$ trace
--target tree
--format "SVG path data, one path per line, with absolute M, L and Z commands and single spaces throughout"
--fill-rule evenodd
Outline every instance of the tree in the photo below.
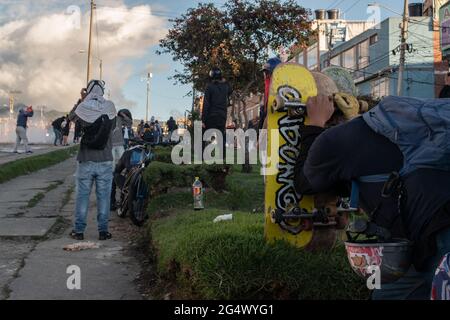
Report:
M 263 84 L 261 69 L 268 57 L 270 50 L 276 51 L 281 47 L 291 47 L 292 45 L 305 43 L 310 36 L 310 11 L 297 4 L 294 0 L 279 1 L 275 0 L 229 0 L 221 9 L 212 4 L 199 4 L 197 8 L 190 9 L 179 18 L 172 20 L 173 24 L 166 37 L 160 41 L 160 47 L 159 54 L 168 53 L 172 55 L 174 60 L 182 63 L 184 70 L 175 72 L 174 78 L 177 83 L 187 84 L 192 83 L 197 91 L 203 92 L 208 81 L 209 70 L 214 66 L 221 68 L 225 76 L 230 82 L 234 90 L 232 101 L 232 115 L 236 114 L 236 107 L 240 111 L 244 111 L 246 124 L 246 99 L 250 93 L 262 92 Z

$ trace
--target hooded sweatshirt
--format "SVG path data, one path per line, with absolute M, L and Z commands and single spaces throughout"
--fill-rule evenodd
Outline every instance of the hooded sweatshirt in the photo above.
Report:
M 79 105 L 74 108 L 68 118 L 72 121 L 80 120 L 80 124 L 82 128 L 92 125 L 95 121 L 103 115 L 107 115 L 110 120 L 115 120 L 117 112 L 113 103 L 103 97 L 104 92 L 101 86 L 97 84 L 88 86 L 87 95 L 85 99 Z M 80 148 L 77 159 L 79 163 L 88 162 L 108 162 L 113 161 L 112 150 L 112 130 L 105 148 L 103 150 L 99 150 L 87 148 Z M 115 125 L 112 128 L 114 129 Z

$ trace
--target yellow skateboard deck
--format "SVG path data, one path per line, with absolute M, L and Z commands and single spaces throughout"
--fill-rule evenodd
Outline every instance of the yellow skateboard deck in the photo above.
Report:
M 294 246 L 313 250 L 330 248 L 334 245 L 337 238 L 336 226 L 328 223 L 328 218 L 324 218 L 325 223 L 318 222 L 315 215 L 318 211 L 314 208 L 326 208 L 323 212 L 337 213 L 335 197 L 325 195 L 303 196 L 296 193 L 294 185 L 294 168 L 299 154 L 301 127 L 308 123 L 305 105 L 309 97 L 315 96 L 319 93 L 331 96 L 338 91 L 332 79 L 321 73 L 312 73 L 303 66 L 295 63 L 286 63 L 278 66 L 273 72 L 268 102 L 267 119 L 267 158 L 271 161 L 278 160 L 278 165 L 274 168 L 274 164 L 270 163 L 266 166 L 265 189 L 265 238 L 269 243 L 279 240 L 287 241 Z M 283 213 L 281 221 L 278 213 Z M 270 173 L 268 167 L 272 167 L 272 171 Z
M 313 76 L 306 68 L 298 64 L 287 63 L 279 66 L 273 72 L 268 102 L 267 119 L 267 153 L 268 159 L 279 159 L 279 164 L 275 174 L 267 175 L 265 189 L 265 236 L 268 241 L 285 240 L 297 247 L 305 247 L 312 239 L 313 231 L 304 231 L 296 235 L 290 233 L 284 230 L 277 224 L 272 221 L 272 211 L 278 209 L 285 210 L 296 205 L 300 202 L 301 207 L 311 212 L 314 207 L 313 197 L 302 197 L 296 193 L 293 182 L 294 167 L 298 154 L 298 148 L 294 146 L 300 144 L 300 127 L 305 124 L 306 118 L 290 119 L 287 112 L 274 111 L 272 107 L 278 96 L 288 99 L 290 94 L 305 104 L 308 98 L 317 95 L 317 87 Z M 278 143 L 277 155 L 271 155 L 272 145 Z M 271 130 L 278 130 L 279 134 L 275 135 L 271 134 Z M 273 141 L 271 136 L 277 137 L 278 141 Z

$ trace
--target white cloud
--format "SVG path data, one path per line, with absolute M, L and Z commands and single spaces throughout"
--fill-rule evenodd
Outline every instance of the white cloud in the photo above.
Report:
M 86 54 L 79 54 L 80 49 L 87 51 L 87 44 L 89 13 L 85 13 L 81 18 L 81 29 L 74 27 L 73 16 L 66 14 L 64 10 L 37 14 L 32 12 L 29 18 L 23 15 L 23 8 L 19 8 L 21 13 L 20 18 L 11 20 L 0 26 L 0 96 L 9 90 L 22 90 L 19 100 L 27 104 L 44 105 L 60 110 L 69 110 L 77 100 L 80 89 L 86 83 Z M 99 41 L 97 45 L 95 27 L 93 34 L 94 38 L 93 45 L 94 54 L 103 60 L 104 69 L 103 76 L 111 93 L 111 98 L 118 106 L 132 106 L 134 103 L 125 99 L 121 89 L 133 72 L 131 60 L 143 57 L 151 46 L 155 45 L 167 32 L 165 19 L 151 15 L 151 8 L 147 4 L 129 8 L 122 3 L 113 7 L 99 6 L 97 10 Z M 92 74 L 98 78 L 99 71 L 97 59 L 92 60 Z

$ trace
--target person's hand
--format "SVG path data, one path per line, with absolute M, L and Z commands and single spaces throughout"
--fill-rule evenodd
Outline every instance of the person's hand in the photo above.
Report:
M 205 123 L 202 122 L 202 128 L 205 129 L 206 127 Z
M 353 96 L 349 94 L 345 93 L 336 93 L 334 96 L 334 100 L 337 106 L 342 112 L 343 113 L 346 120 L 351 120 L 359 115 L 360 106 L 358 100 Z
M 333 101 L 331 97 L 323 95 L 319 95 L 315 97 L 310 97 L 307 101 L 306 107 L 309 120 L 309 125 L 314 126 L 320 127 L 324 128 L 326 123 L 329 121 L 335 111 Z

